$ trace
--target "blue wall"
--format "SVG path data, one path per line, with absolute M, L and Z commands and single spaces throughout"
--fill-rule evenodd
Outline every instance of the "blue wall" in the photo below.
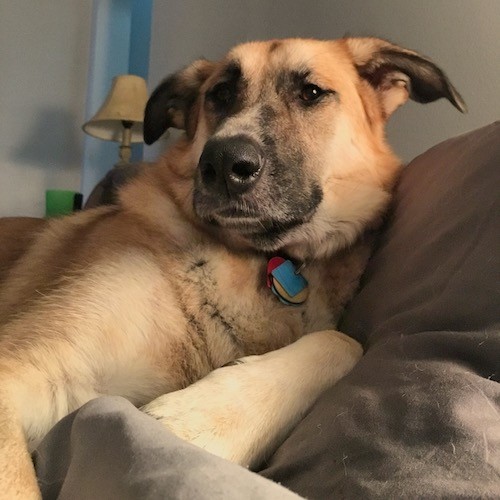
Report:
M 135 74 L 147 79 L 148 75 L 151 32 L 151 17 L 153 0 L 93 0 L 92 33 L 86 111 L 86 120 L 90 119 L 102 104 L 109 90 L 114 77 L 121 74 Z M 118 144 L 86 136 L 84 144 L 81 191 L 86 198 L 97 183 L 113 166 L 118 160 Z M 142 145 L 133 145 L 132 162 L 142 159 Z

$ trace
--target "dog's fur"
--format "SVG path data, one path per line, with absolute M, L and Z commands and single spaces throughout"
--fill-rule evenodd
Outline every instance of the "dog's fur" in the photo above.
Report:
M 368 256 L 366 230 L 375 227 L 388 202 L 401 163 L 385 142 L 384 125 L 391 114 L 410 97 L 424 103 L 445 97 L 463 112 L 464 102 L 440 69 L 419 54 L 375 38 L 345 39 L 336 41 L 290 40 L 250 43 L 236 47 L 219 63 L 200 60 L 162 82 L 149 99 L 145 117 L 145 140 L 152 144 L 171 126 L 186 132 L 155 165 L 144 167 L 144 172 L 121 191 L 119 206 L 96 209 L 51 222 L 29 245 L 7 273 L 0 294 L 0 497 L 5 498 L 36 498 L 39 494 L 29 453 L 55 422 L 92 398 L 107 394 L 123 396 L 139 406 L 158 398 L 143 409 L 183 437 L 225 457 L 247 465 L 257 463 L 301 417 L 321 391 L 342 377 L 360 357 L 361 347 L 334 329 L 342 308 L 353 293 Z M 283 304 L 265 287 L 267 258 L 280 254 L 303 265 L 310 291 L 306 304 L 294 308 Z M 222 366 L 244 355 L 243 363 Z

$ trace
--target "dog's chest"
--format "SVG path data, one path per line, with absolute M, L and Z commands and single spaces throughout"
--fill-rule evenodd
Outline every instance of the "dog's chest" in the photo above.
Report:
M 232 348 L 230 357 L 243 355 L 258 354 L 287 345 L 306 333 L 321 330 L 334 328 L 338 317 L 338 310 L 331 305 L 330 288 L 323 282 L 321 270 L 315 267 L 306 270 L 304 274 L 309 283 L 309 296 L 303 305 L 293 306 L 282 304 L 266 284 L 266 274 L 267 260 L 263 258 L 249 258 L 236 256 L 224 251 L 201 252 L 193 251 L 188 253 L 176 277 L 183 311 L 192 334 L 203 336 L 206 343 L 213 346 L 214 350 L 226 348 L 229 344 Z

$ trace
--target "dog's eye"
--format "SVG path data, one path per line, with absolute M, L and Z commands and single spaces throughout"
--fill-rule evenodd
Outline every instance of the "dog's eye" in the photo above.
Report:
M 210 91 L 209 96 L 210 99 L 217 104 L 222 105 L 226 105 L 230 104 L 233 98 L 233 91 L 231 87 L 228 83 L 223 82 L 218 84 Z
M 300 99 L 306 103 L 311 103 L 317 100 L 326 93 L 325 91 L 316 85 L 312 84 L 306 84 L 301 90 L 299 95 Z

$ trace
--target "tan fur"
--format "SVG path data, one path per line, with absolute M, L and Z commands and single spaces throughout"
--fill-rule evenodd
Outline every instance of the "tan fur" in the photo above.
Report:
M 0 218 L 0 233 L 2 236 L 2 242 L 0 246 L 0 283 L 4 280 L 10 268 L 17 259 L 23 255 L 27 248 L 31 243 L 37 232 L 45 226 L 46 222 L 41 219 L 26 217 L 20 218 L 12 217 Z
M 36 498 L 38 494 L 28 453 L 58 420 L 94 397 L 107 394 L 124 396 L 138 406 L 154 401 L 143 409 L 182 436 L 217 454 L 247 465 L 256 463 L 270 451 L 324 389 L 349 371 L 362 353 L 358 344 L 334 330 L 343 307 L 353 294 L 369 254 L 370 240 L 365 231 L 376 227 L 388 203 L 400 164 L 384 139 L 384 124 L 392 112 L 410 96 L 406 77 L 391 71 L 374 85 L 360 76 L 358 69 L 388 43 L 375 39 L 333 41 L 287 40 L 248 43 L 234 48 L 222 62 L 197 61 L 162 86 L 157 96 L 163 108 L 153 110 L 162 127 L 181 127 L 187 131 L 156 164 L 145 166 L 143 173 L 120 191 L 120 206 L 101 208 L 52 222 L 36 236 L 3 254 L 12 264 L 3 270 L 4 280 L 0 295 L 0 498 Z M 205 222 L 192 206 L 199 159 L 209 138 L 226 139 L 242 133 L 258 142 L 273 142 L 275 157 L 284 159 L 283 172 L 304 191 L 280 184 L 280 177 L 265 186 L 256 207 L 269 216 L 280 211 L 290 216 L 285 200 L 275 196 L 275 188 L 287 189 L 292 200 L 302 200 L 311 186 L 320 186 L 323 198 L 305 221 L 270 243 L 277 248 L 265 250 L 230 225 L 235 221 L 220 219 L 219 227 Z M 309 282 L 310 294 L 306 304 L 292 308 L 281 304 L 265 285 L 267 259 L 275 251 L 306 264 L 303 274 Z M 208 105 L 206 96 L 223 76 L 230 60 L 239 65 L 246 86 L 238 110 L 223 119 Z M 287 80 L 306 68 L 313 84 L 333 91 L 320 106 L 306 108 L 298 101 Z M 219 367 L 244 355 L 245 364 L 223 368 Z M 175 100 L 161 95 L 172 91 Z M 207 390 L 216 396 L 204 399 Z

